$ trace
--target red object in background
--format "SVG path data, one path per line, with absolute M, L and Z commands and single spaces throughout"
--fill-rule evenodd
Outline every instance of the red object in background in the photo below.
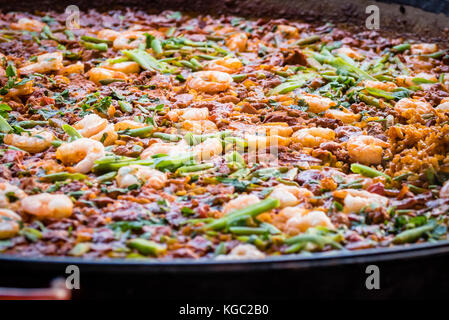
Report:
M 66 287 L 64 279 L 55 279 L 52 283 L 50 288 L 0 288 L 0 300 L 71 300 L 71 291 Z

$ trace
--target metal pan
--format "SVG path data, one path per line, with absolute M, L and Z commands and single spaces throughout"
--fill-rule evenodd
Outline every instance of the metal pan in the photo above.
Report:
M 391 248 L 282 256 L 253 261 L 177 260 L 164 261 L 150 260 L 89 260 L 51 257 L 37 258 L 0 255 L 0 286 L 29 287 L 46 287 L 53 278 L 66 275 L 65 271 L 68 264 L 80 267 L 82 290 L 74 292 L 74 298 L 121 297 L 143 296 L 154 298 L 180 299 L 187 296 L 191 299 L 244 298 L 260 299 L 307 298 L 313 297 L 334 298 L 353 298 L 420 297 L 421 292 L 427 291 L 426 297 L 440 297 L 449 294 L 449 240 L 435 243 L 415 244 Z M 358 28 L 364 28 L 366 16 L 365 9 L 370 3 L 379 6 L 381 15 L 381 32 L 403 32 L 405 37 L 420 38 L 435 42 L 447 43 L 447 33 L 444 28 L 449 28 L 449 1 L 402 0 L 377 2 L 361 0 L 340 1 L 336 0 L 311 1 L 297 0 L 232 0 L 218 1 L 196 0 L 152 0 L 143 2 L 135 0 L 98 1 L 94 2 L 61 0 L 56 2 L 47 0 L 38 2 L 0 0 L 0 7 L 4 12 L 16 10 L 63 10 L 67 5 L 76 4 L 82 9 L 107 9 L 128 7 L 173 9 L 193 12 L 216 14 L 227 13 L 251 17 L 300 18 L 309 21 L 329 20 L 338 23 L 347 23 Z M 377 266 L 381 273 L 381 290 L 368 290 L 365 283 L 367 277 L 366 268 L 369 264 Z

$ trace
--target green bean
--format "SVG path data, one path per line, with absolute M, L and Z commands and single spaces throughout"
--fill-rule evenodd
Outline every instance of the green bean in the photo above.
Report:
M 79 173 L 57 172 L 59 173 L 48 174 L 41 177 L 40 178 L 41 181 L 47 182 L 64 181 L 69 179 L 72 180 L 83 180 L 87 179 L 87 176 L 83 174 Z
M 193 154 L 188 153 L 186 154 L 179 155 L 173 156 L 168 156 L 157 158 L 155 160 L 155 168 L 159 170 L 168 170 L 173 171 L 182 166 L 188 163 L 193 161 L 194 157 Z
M 73 141 L 84 137 L 76 130 L 76 129 L 69 125 L 68 124 L 64 124 L 63 126 L 62 124 L 62 128 L 70 138 L 69 141 Z
M 163 52 L 162 45 L 160 40 L 156 38 L 154 38 L 151 42 L 151 47 L 156 55 L 160 56 Z
M 154 128 L 151 124 L 150 126 L 134 129 L 129 129 L 118 131 L 118 134 L 130 136 L 135 137 L 145 137 L 149 136 Z
M 240 82 L 244 80 L 248 77 L 248 74 L 234 74 L 236 75 L 232 75 L 232 77 L 233 81 L 238 82 Z
M 232 212 L 225 216 L 205 226 L 206 229 L 218 230 L 224 228 L 229 225 L 230 221 L 243 216 L 247 216 L 254 217 L 260 214 L 278 207 L 280 206 L 279 200 L 271 198 L 266 199 L 261 201 L 260 202 Z
M 391 48 L 393 49 L 391 49 L 393 52 L 400 53 L 410 49 L 411 47 L 411 45 L 407 43 L 402 44 L 398 45 L 397 45 Z
M 55 147 L 58 147 L 62 145 L 64 142 L 65 141 L 58 140 L 54 140 L 50 143 Z
M 218 246 L 215 248 L 214 255 L 215 257 L 221 255 L 226 254 L 226 243 L 224 242 L 220 242 Z
M 35 127 L 36 126 L 43 126 L 48 124 L 48 121 L 38 121 L 30 120 L 28 121 L 22 121 L 17 124 L 19 126 L 26 129 Z
M 92 36 L 81 36 L 81 40 L 86 41 L 84 42 L 97 43 L 102 43 L 111 44 L 111 41 L 97 38 Z
M 307 45 L 318 41 L 322 38 L 318 35 L 313 35 L 299 40 L 295 42 L 295 45 L 301 46 L 303 45 Z
M 330 245 L 334 248 L 337 249 L 341 249 L 342 247 L 341 245 L 329 237 L 324 236 L 320 235 L 305 234 L 301 234 L 288 239 L 284 240 L 285 244 L 286 244 L 290 245 L 298 243 L 305 243 L 310 242 L 316 244 L 321 250 L 326 245 Z
M 195 70 L 199 70 L 203 69 L 203 67 L 200 62 L 196 59 L 195 58 L 191 58 L 190 61 L 190 63 L 194 66 Z
M 431 231 L 436 227 L 436 223 L 432 222 L 423 226 L 404 231 L 395 236 L 392 241 L 395 244 L 400 244 L 409 243 L 417 241 L 420 237 L 426 233 Z
M 114 170 L 113 172 L 110 172 L 97 177 L 96 180 L 97 182 L 101 184 L 102 183 L 113 180 L 117 174 Z
M 360 174 L 364 176 L 372 178 L 380 176 L 386 177 L 387 181 L 391 181 L 391 177 L 388 175 L 372 168 L 371 167 L 356 163 L 352 163 L 350 168 L 352 172 Z
M 401 181 L 406 179 L 410 176 L 415 175 L 411 172 L 407 172 L 407 173 L 402 174 L 393 178 L 393 181 Z
M 74 36 L 73 32 L 67 29 L 67 30 L 64 31 L 64 34 L 68 37 L 66 38 L 70 41 L 74 41 L 75 40 L 75 36 Z
M 146 166 L 153 165 L 154 163 L 154 159 L 150 159 L 134 160 L 136 159 L 128 160 L 111 160 L 107 161 L 105 160 L 101 161 L 101 159 L 96 161 L 95 160 L 95 164 L 93 168 L 93 172 L 96 173 L 107 172 L 116 171 L 120 169 L 122 167 L 132 165 L 142 165 Z
M 436 59 L 440 58 L 446 54 L 448 52 L 444 50 L 442 51 L 440 51 L 429 54 L 421 55 L 424 57 L 426 57 Z
M 132 107 L 131 103 L 130 103 L 126 101 L 120 101 L 122 100 L 118 101 L 119 106 L 120 108 L 123 112 L 127 112 L 129 113 L 133 111 L 133 107 Z
M 105 43 L 94 43 L 90 42 L 80 41 L 80 45 L 81 44 L 86 48 L 92 50 L 94 50 L 103 51 L 103 52 L 108 50 L 108 45 Z
M 157 256 L 164 254 L 166 252 L 166 248 L 160 244 L 157 243 L 153 241 L 148 240 L 141 238 L 136 238 L 127 241 L 127 246 L 131 248 L 135 249 L 140 253 L 144 255 L 148 255 Z
M 179 136 L 173 134 L 169 134 L 160 132 L 156 132 L 152 134 L 152 137 L 162 139 L 168 141 L 176 142 L 181 140 L 182 138 Z
M 7 120 L 0 115 L 0 132 L 4 133 L 8 133 L 13 131 L 13 129 L 9 123 L 8 124 Z
M 102 79 L 99 81 L 102 85 L 106 85 L 116 82 L 125 82 L 125 80 L 123 79 L 112 78 L 110 79 Z
M 368 96 L 364 94 L 359 92 L 358 95 L 359 99 L 363 102 L 364 102 L 369 105 L 374 105 L 372 106 L 381 107 L 379 99 L 369 96 Z
M 148 70 L 152 70 L 161 71 L 163 68 L 159 61 L 145 51 L 143 50 L 137 49 L 133 49 L 135 50 L 123 50 L 122 53 L 130 59 L 138 63 L 143 69 Z
M 83 242 L 85 243 L 80 242 L 82 243 L 78 243 L 69 251 L 69 255 L 77 257 L 79 257 L 90 251 L 91 245 L 92 244 Z
M 269 233 L 267 229 L 265 228 L 257 227 L 259 228 L 251 227 L 246 227 L 236 226 L 234 227 L 230 227 L 229 230 L 231 233 L 239 235 L 243 235 L 260 234 L 265 234 Z
M 201 164 L 186 166 L 180 167 L 177 171 L 181 174 L 194 172 L 201 171 L 213 168 L 215 164 L 211 163 L 203 163 L 205 164 Z

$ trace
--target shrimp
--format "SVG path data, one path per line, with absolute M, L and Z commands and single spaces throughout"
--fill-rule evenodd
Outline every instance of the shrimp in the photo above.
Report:
M 416 114 L 420 114 L 419 115 L 432 113 L 434 109 L 432 107 L 429 103 L 420 100 L 407 98 L 403 98 L 396 103 L 394 107 L 394 110 L 399 113 L 403 117 L 409 119 L 413 118 Z
M 397 77 L 396 80 L 397 84 L 400 86 L 408 87 L 413 86 L 417 86 L 413 79 L 420 78 L 427 80 L 431 82 L 437 82 L 437 78 L 432 74 L 421 72 L 419 73 L 413 76 L 404 76 L 402 75 Z M 425 84 L 419 84 L 418 86 L 423 89 L 432 86 L 432 83 L 426 83 L 428 84 L 423 83 Z
M 82 138 L 72 142 L 61 145 L 56 151 L 56 158 L 61 161 L 66 165 L 76 165 L 72 168 L 77 172 L 84 173 L 88 173 L 94 165 L 95 160 L 104 157 L 105 153 L 103 144 L 98 141 L 92 139 L 86 138 Z
M 230 36 L 229 37 L 226 42 L 226 46 L 232 51 L 239 51 L 241 52 L 246 50 L 248 39 L 246 33 L 240 32 L 236 33 L 235 33 Z
M 276 31 L 280 33 L 284 36 L 290 38 L 295 38 L 299 36 L 299 33 L 297 28 L 292 26 L 286 25 L 278 25 Z
M 390 92 L 397 88 L 397 86 L 395 83 L 391 82 L 383 82 L 371 80 L 364 80 L 363 83 L 364 87 L 367 88 L 373 88 L 382 90 Z
M 208 70 L 217 71 L 228 73 L 234 73 L 239 71 L 242 67 L 242 63 L 239 59 L 231 57 L 228 56 L 223 58 L 217 59 L 211 61 L 206 65 L 206 69 Z
M 222 211 L 223 215 L 225 215 L 237 210 L 239 210 L 249 206 L 257 203 L 261 201 L 260 200 L 257 196 L 250 194 L 252 195 L 240 195 L 236 198 L 226 203 L 223 207 Z
M 117 131 L 120 131 L 128 129 L 136 129 L 141 128 L 145 126 L 143 123 L 130 120 L 125 120 L 118 122 L 114 125 L 114 129 Z
M 288 146 L 290 143 L 290 138 L 277 135 L 264 136 L 262 135 L 255 135 L 247 134 L 246 137 L 245 137 L 248 143 L 248 147 L 253 150 L 260 149 L 258 150 L 264 149 L 270 147 L 284 146 Z
M 131 74 L 140 72 L 140 68 L 139 64 L 133 61 L 124 61 L 126 62 L 121 62 L 110 64 L 106 64 L 102 66 L 104 68 L 124 73 L 125 74 Z
M 152 157 L 154 155 L 159 154 L 174 155 L 183 153 L 187 151 L 187 145 L 186 145 L 184 140 L 182 140 L 182 141 L 176 144 L 172 143 L 163 143 L 161 142 L 155 143 L 150 146 L 144 150 L 141 154 L 141 159 L 148 159 Z
M 363 209 L 372 209 L 378 207 L 386 207 L 388 204 L 388 198 L 380 195 L 363 190 L 347 189 L 343 189 L 334 191 L 334 197 L 344 199 L 344 213 L 359 213 Z
M 338 49 L 335 51 L 339 54 L 343 54 L 353 59 L 357 60 L 361 60 L 365 57 L 364 56 L 355 50 L 351 48 L 347 47 L 342 47 Z
M 411 53 L 415 55 L 428 54 L 430 54 L 435 52 L 439 49 L 438 48 L 437 44 L 423 43 L 419 43 L 421 44 L 412 44 L 411 47 Z
M 276 186 L 273 190 L 270 195 L 271 198 L 278 199 L 280 202 L 280 208 L 282 208 L 290 206 L 294 206 L 307 199 L 313 196 L 312 192 L 305 188 L 301 188 L 294 186 L 289 186 L 281 184 Z
M 354 161 L 367 165 L 376 164 L 380 164 L 382 160 L 383 148 L 389 147 L 388 143 L 381 140 L 372 136 L 360 135 L 352 136 L 348 139 L 347 143 L 347 147 L 350 158 Z
M 74 128 L 78 130 L 78 131 L 83 137 L 92 139 L 103 142 L 104 145 L 111 145 L 117 140 L 118 136 L 112 124 L 109 124 L 107 120 L 100 117 L 96 114 L 89 114 L 81 120 L 74 124 Z
M 39 73 L 47 73 L 53 71 L 58 71 L 64 68 L 62 63 L 63 57 L 61 52 L 55 52 L 51 53 L 48 53 L 37 56 L 37 62 L 30 64 L 20 68 L 19 71 L 20 74 Z
M 73 207 L 73 203 L 71 199 L 67 196 L 63 194 L 59 194 L 41 193 L 42 194 L 32 195 L 27 197 L 21 200 L 21 209 L 25 212 L 32 215 L 42 219 L 61 219 L 70 217 L 72 215 Z
M 181 119 L 184 120 L 207 120 L 209 116 L 209 112 L 208 108 L 204 107 L 205 108 L 194 108 L 182 109 L 181 115 Z
M 218 129 L 215 123 L 209 120 L 187 120 L 182 123 L 182 128 L 185 130 L 198 134 L 215 132 L 219 130 Z
M 9 92 L 6 95 L 6 97 L 11 98 L 29 95 L 34 92 L 33 84 L 33 80 L 30 80 L 23 84 L 10 89 L 9 88 Z
M 197 145 L 193 148 L 193 151 L 198 161 L 204 160 L 208 160 L 214 156 L 222 153 L 223 149 L 222 143 L 219 139 L 215 138 L 210 138 L 212 139 L 208 139 L 201 143 Z
M 197 91 L 206 93 L 213 94 L 225 91 L 229 88 L 233 80 L 231 76 L 227 73 L 219 71 L 200 71 L 191 74 L 188 78 L 186 82 L 189 88 Z
M 325 113 L 325 117 L 332 119 L 336 119 L 340 120 L 345 124 L 350 124 L 355 122 L 359 120 L 361 116 L 360 114 L 355 114 L 347 109 L 344 108 L 343 110 L 331 109 L 327 110 Z
M 13 185 L 6 182 L 1 182 L 0 185 L 0 208 L 5 208 L 13 210 L 17 210 L 19 208 L 20 204 L 20 200 L 26 197 L 27 196 L 25 192 L 21 189 L 16 186 Z
M 297 98 L 304 100 L 308 106 L 308 111 L 315 113 L 319 113 L 327 110 L 331 107 L 336 106 L 335 102 L 328 98 L 322 97 L 318 95 L 310 94 L 305 93 L 301 95 Z
M 138 31 L 126 31 L 121 33 L 114 39 L 113 43 L 113 47 L 115 50 L 134 49 L 139 47 L 139 45 L 145 43 L 146 38 L 144 34 L 144 32 Z
M 99 85 L 101 84 L 101 81 L 108 80 L 118 79 L 125 80 L 127 79 L 127 75 L 124 73 L 119 71 L 111 70 L 101 67 L 95 67 L 91 69 L 90 69 L 88 73 L 89 76 L 89 80 Z
M 48 131 L 36 130 L 37 129 L 24 132 L 20 134 L 7 134 L 4 138 L 4 144 L 12 145 L 25 151 L 32 153 L 38 153 L 43 151 L 50 147 L 51 143 L 54 139 L 54 134 Z
M 84 72 L 84 63 L 83 63 L 80 61 L 77 62 L 77 63 L 66 66 L 59 71 L 58 73 L 62 75 L 79 74 L 85 73 Z
M 15 23 L 11 23 L 10 28 L 16 30 L 24 30 L 32 32 L 41 32 L 45 24 L 35 19 L 21 18 Z
M 440 102 L 440 103 L 436 108 L 437 110 L 446 112 L 449 111 L 449 98 L 443 98 Z
M 439 192 L 440 199 L 441 198 L 449 198 L 449 180 L 445 182 Z
M 102 118 L 96 114 L 91 114 L 84 116 L 80 121 L 76 122 L 73 126 L 83 137 L 90 137 L 98 133 L 106 128 L 108 124 L 108 122 L 106 119 Z
M 283 137 L 290 137 L 293 132 L 293 128 L 289 127 L 287 123 L 283 122 L 271 122 L 269 123 L 265 123 L 261 126 L 256 129 L 257 133 L 262 135 L 273 136 L 277 135 Z
M 101 29 L 97 34 L 97 38 L 104 40 L 111 41 L 111 42 L 115 40 L 120 34 L 120 32 L 114 30 L 108 29 Z
M 166 174 L 154 169 L 145 166 L 137 165 L 132 165 L 120 168 L 118 172 L 116 177 L 117 185 L 121 188 L 126 188 L 132 185 L 144 185 L 152 187 L 156 189 L 160 189 L 164 187 L 167 181 Z
M 321 143 L 326 142 L 333 141 L 335 138 L 335 133 L 332 129 L 317 127 L 313 127 L 311 128 L 307 128 L 301 129 L 295 132 L 292 137 L 293 142 L 299 143 L 304 147 L 318 147 Z
M 240 244 L 238 245 L 232 249 L 228 255 L 219 255 L 215 258 L 218 260 L 235 260 L 256 259 L 261 259 L 265 258 L 265 254 L 256 248 L 254 245 L 250 244 Z
M 334 226 L 327 215 L 322 211 L 315 210 L 313 211 L 309 211 L 302 208 L 292 207 L 288 207 L 280 211 L 280 215 L 290 216 L 285 225 L 285 230 L 288 235 L 296 235 L 302 233 L 306 231 L 310 228 L 321 226 L 330 229 L 334 229 Z
M 13 237 L 18 234 L 20 227 L 20 223 L 22 219 L 20 216 L 13 211 L 8 209 L 0 209 L 0 240 L 8 239 Z

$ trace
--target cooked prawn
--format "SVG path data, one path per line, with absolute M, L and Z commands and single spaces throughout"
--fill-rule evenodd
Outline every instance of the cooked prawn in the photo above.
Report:
M 187 120 L 182 123 L 182 128 L 185 130 L 198 134 L 206 133 L 210 133 L 218 131 L 218 129 L 215 123 L 209 120 Z
M 282 208 L 290 206 L 294 206 L 298 204 L 302 201 L 305 201 L 313 196 L 312 192 L 305 188 L 301 188 L 294 186 L 290 186 L 282 184 L 278 184 L 273 190 L 270 195 L 271 198 L 278 199 L 280 202 L 280 208 Z
M 145 166 L 137 165 L 132 165 L 120 168 L 117 174 L 116 179 L 118 186 L 122 188 L 126 188 L 132 185 L 144 185 L 159 189 L 163 188 L 167 180 L 166 174 L 154 169 Z
M 229 37 L 226 42 L 226 46 L 232 51 L 239 51 L 241 52 L 246 50 L 248 39 L 247 34 L 242 32 L 238 32 L 229 36 Z
M 296 235 L 304 232 L 311 228 L 319 226 L 325 227 L 329 229 L 333 229 L 334 227 L 328 216 L 322 211 L 315 210 L 313 211 L 309 211 L 302 208 L 294 207 L 287 207 L 280 212 L 280 215 L 290 216 L 285 225 L 285 232 L 290 235 Z
M 383 148 L 386 148 L 390 145 L 382 140 L 381 140 L 372 136 L 360 135 L 352 136 L 348 139 L 347 144 L 347 148 L 350 158 L 354 161 L 364 164 L 368 165 L 373 164 L 379 164 L 382 160 Z
M 227 73 L 234 73 L 239 71 L 242 67 L 242 63 L 239 59 L 231 57 L 228 56 L 223 58 L 217 59 L 211 61 L 206 65 L 206 69 L 208 70 L 219 71 Z
M 232 260 L 261 259 L 265 258 L 265 254 L 259 250 L 253 245 L 249 244 L 239 244 L 231 250 L 231 252 L 227 255 L 219 255 L 215 258 L 218 260 Z
M 197 91 L 212 94 L 218 93 L 227 90 L 230 86 L 233 80 L 231 76 L 227 73 L 219 71 L 200 71 L 194 73 L 189 76 L 186 83 L 189 88 Z
M 101 67 L 93 67 L 95 68 L 90 69 L 88 73 L 89 77 L 89 80 L 94 82 L 98 85 L 100 85 L 102 80 L 111 80 L 115 79 L 126 80 L 128 76 L 124 73 L 119 71 L 111 70 Z
M 20 203 L 19 199 L 20 200 L 26 197 L 26 193 L 21 189 L 16 186 L 13 185 L 6 182 L 0 182 L 0 208 L 4 208 L 14 210 L 18 210 Z
M 388 204 L 388 198 L 380 195 L 363 190 L 347 189 L 343 189 L 334 191 L 334 197 L 344 199 L 344 209 L 343 209 L 345 213 L 359 213 L 363 209 L 370 209 L 378 207 L 386 207 Z
M 43 151 L 50 147 L 51 143 L 54 139 L 54 135 L 50 131 L 38 130 L 37 129 L 24 132 L 20 134 L 7 134 L 4 138 L 4 143 L 10 145 L 14 146 L 21 149 L 31 153 L 38 153 Z
M 20 216 L 13 211 L 8 209 L 0 209 L 0 240 L 8 239 L 13 237 L 18 234 L 18 233 L 20 229 L 20 222 L 22 219 Z
M 193 151 L 198 161 L 205 160 L 207 160 L 213 157 L 213 156 L 221 154 L 223 150 L 222 142 L 219 139 L 215 138 L 210 138 L 212 139 L 208 139 L 201 143 L 193 147 Z
M 32 32 L 41 32 L 45 24 L 35 19 L 21 18 L 15 23 L 11 23 L 10 28 L 16 30 L 24 30 Z
M 37 62 L 30 64 L 20 68 L 19 71 L 20 74 L 39 73 L 47 73 L 53 71 L 58 71 L 64 68 L 62 63 L 63 57 L 61 52 L 57 51 L 57 52 L 42 54 L 37 57 Z
M 318 95 L 310 94 L 305 93 L 301 95 L 297 98 L 304 100 L 308 106 L 308 111 L 315 113 L 319 113 L 327 110 L 331 107 L 336 106 L 336 103 L 330 99 L 325 97 L 322 97 Z
M 433 109 L 431 105 L 427 102 L 415 99 L 404 98 L 395 103 L 394 110 L 399 113 L 403 117 L 409 119 L 414 117 L 417 114 L 421 115 L 424 114 L 432 113 Z
M 260 199 L 256 196 L 251 194 L 249 195 L 240 195 L 236 198 L 228 202 L 223 206 L 222 211 L 223 215 L 225 215 L 232 212 L 260 202 Z
M 98 141 L 92 139 L 86 138 L 82 138 L 72 142 L 61 145 L 56 151 L 56 158 L 61 161 L 66 165 L 75 165 L 73 168 L 75 172 L 85 173 L 89 172 L 92 168 L 94 164 L 95 160 L 104 157 L 105 153 L 103 144 Z
M 315 147 L 319 146 L 323 142 L 333 141 L 335 138 L 335 133 L 332 129 L 326 128 L 316 127 L 311 128 L 307 128 L 301 129 L 297 131 L 292 135 L 292 140 L 296 143 L 300 143 L 304 147 Z
M 361 118 L 361 114 L 356 114 L 344 108 L 343 109 L 343 110 L 334 109 L 330 109 L 325 112 L 325 117 L 332 119 L 336 119 L 341 120 L 344 124 L 349 124 L 353 123 L 357 121 Z
M 61 219 L 70 217 L 72 215 L 73 207 L 73 203 L 71 199 L 67 196 L 63 194 L 59 194 L 41 193 L 42 194 L 32 195 L 27 197 L 21 200 L 21 209 L 25 212 L 32 215 L 42 219 Z
M 121 33 L 114 39 L 113 43 L 113 47 L 115 50 L 134 49 L 139 47 L 139 45 L 145 43 L 146 36 L 145 38 L 144 32 L 138 31 L 126 31 Z

